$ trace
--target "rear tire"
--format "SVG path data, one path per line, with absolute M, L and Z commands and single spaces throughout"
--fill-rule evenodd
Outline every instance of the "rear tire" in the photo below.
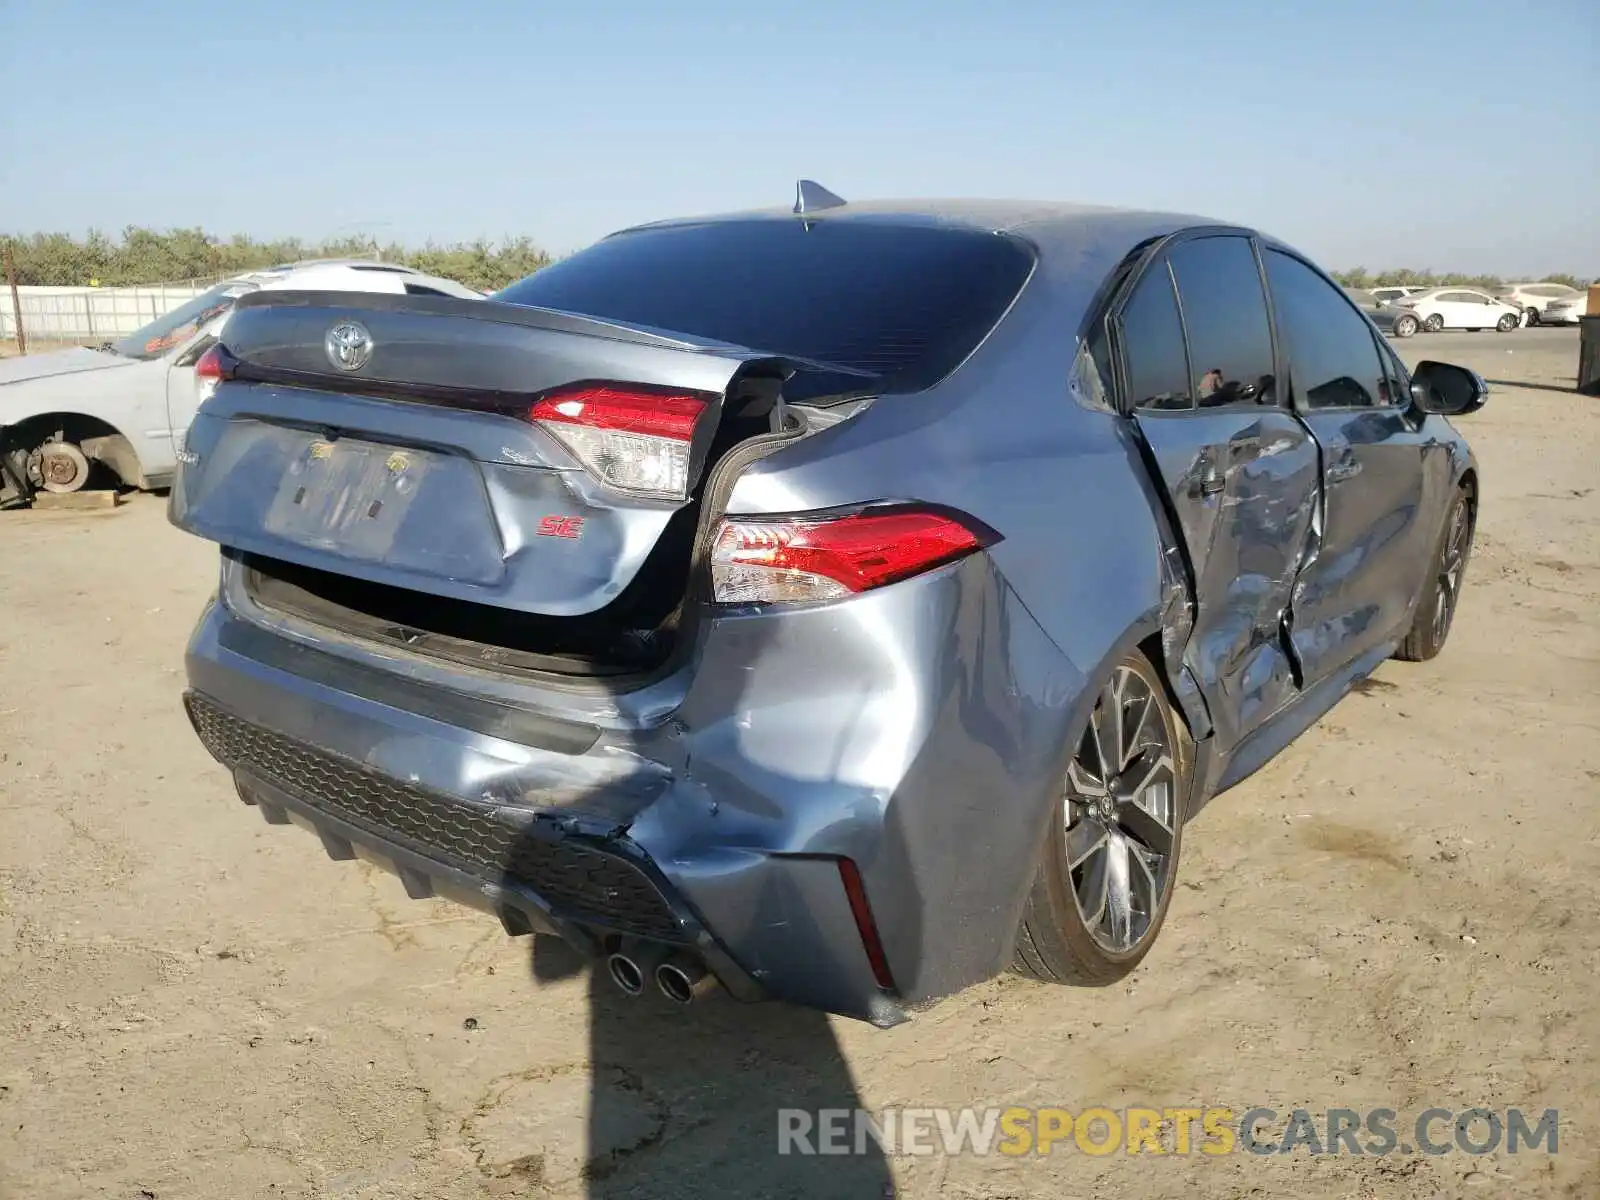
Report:
M 1475 532 L 1475 497 L 1470 486 L 1463 485 L 1456 493 L 1446 514 L 1411 625 L 1395 656 L 1404 661 L 1418 662 L 1431 660 L 1442 650 L 1453 623 Z
M 1397 318 L 1393 325 L 1393 333 L 1400 338 L 1409 338 L 1417 333 L 1419 328 L 1419 321 L 1414 315 L 1406 314 Z
M 1188 733 L 1169 701 L 1163 681 L 1148 659 L 1137 651 L 1124 658 L 1102 688 L 1089 722 L 1073 752 L 1044 836 L 1043 851 L 1019 929 L 1013 970 L 1036 981 L 1102 987 L 1123 978 L 1143 959 L 1159 934 L 1173 893 L 1181 843 L 1184 805 L 1192 775 L 1193 749 Z

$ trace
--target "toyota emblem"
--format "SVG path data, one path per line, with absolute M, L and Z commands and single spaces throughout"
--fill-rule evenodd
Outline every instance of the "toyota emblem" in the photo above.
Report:
M 373 339 L 365 327 L 355 321 L 345 321 L 334 325 L 328 332 L 325 339 L 325 352 L 331 364 L 341 372 L 355 372 L 361 370 L 370 361 L 374 347 Z

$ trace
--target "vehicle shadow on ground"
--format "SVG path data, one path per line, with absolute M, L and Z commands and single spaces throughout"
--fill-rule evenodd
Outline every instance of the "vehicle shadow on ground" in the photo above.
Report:
M 779 1154 L 780 1109 L 857 1109 L 863 1105 L 828 1018 L 819 1012 L 776 1003 L 744 1004 L 716 991 L 683 1009 L 650 990 L 638 997 L 627 996 L 611 982 L 603 962 L 590 964 L 557 938 L 535 936 L 530 967 L 540 983 L 588 973 L 590 1091 L 584 1195 L 597 1198 L 748 1197 L 831 1197 L 882 1200 L 893 1195 L 890 1170 L 881 1150 L 868 1138 L 861 1154 Z
M 1575 386 L 1492 379 L 1486 379 L 1485 382 L 1495 387 L 1511 387 L 1529 390 L 1538 390 L 1569 394 L 1580 395 L 1584 394 Z
M 821 1011 L 777 1002 L 743 1003 L 717 988 L 683 1006 L 660 993 L 649 965 L 642 994 L 630 995 L 617 986 L 603 957 L 592 961 L 556 936 L 533 936 L 529 968 L 536 984 L 587 976 L 589 1021 L 588 1102 L 582 1180 L 571 1180 L 571 1144 L 563 1181 L 545 1180 L 548 1195 L 665 1200 L 716 1197 L 883 1199 L 893 1195 L 892 1178 L 883 1149 L 868 1137 L 856 1152 L 852 1115 L 864 1106 L 828 1016 Z M 820 1110 L 844 1110 L 850 1153 L 780 1153 L 782 1110 L 802 1110 L 814 1123 Z M 750 680 L 743 678 L 725 691 L 713 690 L 717 712 L 738 712 L 762 701 L 750 695 Z M 744 662 L 759 656 L 756 637 L 747 633 L 740 646 Z M 607 798 L 596 796 L 596 808 L 604 810 Z M 508 865 L 506 883 L 517 883 Z

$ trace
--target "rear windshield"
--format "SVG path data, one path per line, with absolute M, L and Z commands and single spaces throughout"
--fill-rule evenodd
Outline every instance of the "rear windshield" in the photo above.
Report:
M 1030 249 L 1017 239 L 979 231 L 846 220 L 735 220 L 638 230 L 610 237 L 503 290 L 494 299 L 650 326 L 875 375 L 874 391 L 913 391 L 931 386 L 955 368 L 990 331 L 1021 288 L 1034 262 Z

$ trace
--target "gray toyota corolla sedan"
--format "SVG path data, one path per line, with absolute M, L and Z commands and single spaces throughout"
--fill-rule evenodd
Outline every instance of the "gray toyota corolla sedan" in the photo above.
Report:
M 1263 765 L 1386 658 L 1431 659 L 1449 633 L 1476 524 L 1478 469 L 1448 417 L 1480 408 L 1487 389 L 1471 371 L 1430 361 L 1410 373 L 1334 282 L 1296 250 L 1256 232 L 1186 215 L 1002 202 L 849 203 L 806 183 L 794 208 L 664 222 L 620 232 L 484 301 L 306 292 L 247 295 L 199 370 L 218 384 L 189 430 L 169 511 L 176 525 L 222 546 L 220 585 L 188 645 L 186 707 L 200 738 L 268 822 L 305 825 L 333 858 L 375 857 L 416 897 L 451 896 L 497 913 L 510 934 L 555 934 L 595 957 L 626 992 L 656 988 L 685 1003 L 716 984 L 740 999 L 774 998 L 892 1025 L 923 1004 L 1009 968 L 1051 983 L 1106 984 L 1134 968 L 1157 937 L 1173 891 L 1185 824 L 1205 802 Z

